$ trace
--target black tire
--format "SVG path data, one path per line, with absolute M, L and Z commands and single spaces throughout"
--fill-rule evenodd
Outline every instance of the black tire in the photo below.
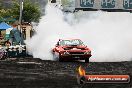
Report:
M 59 62 L 63 62 L 62 58 L 59 58 Z
M 53 54 L 53 59 L 60 62 L 63 62 L 63 60 L 60 56 L 60 54 L 56 55 L 54 51 L 52 54 Z
M 64 61 L 62 57 L 61 57 L 59 53 L 59 61 L 62 62 Z
M 85 61 L 85 63 L 89 63 L 89 58 L 86 58 Z

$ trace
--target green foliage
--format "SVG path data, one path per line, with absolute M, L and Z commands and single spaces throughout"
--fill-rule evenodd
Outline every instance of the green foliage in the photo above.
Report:
M 22 16 L 22 20 L 25 22 L 38 22 L 40 18 L 41 14 L 40 12 L 39 5 L 36 3 L 32 3 L 32 2 L 28 0 L 24 0 L 23 11 Z M 20 10 L 19 6 L 20 7 L 19 3 L 15 1 L 14 4 L 13 8 L 12 9 L 12 13 L 15 18 L 16 16 L 17 21 L 19 18 L 19 13 L 20 15 L 19 8 Z
M 13 18 L 11 15 L 11 9 L 5 9 L 7 10 L 3 9 L 0 9 L 0 22 L 4 21 L 5 22 L 10 22 Z
M 20 11 L 19 13 L 20 10 L 20 7 L 19 2 L 15 1 L 13 2 L 12 13 L 11 11 L 12 16 L 18 20 L 19 20 Z
M 38 22 L 40 18 L 41 14 L 39 5 L 37 3 L 33 3 L 29 0 L 24 0 L 24 3 L 22 17 L 22 21 L 27 22 Z M 12 8 L 7 9 L 6 7 L 6 9 L 1 7 L 1 3 L 0 6 L 0 21 L 16 21 L 13 19 L 19 20 L 20 10 L 20 5 L 18 1 L 19 0 L 11 0 L 13 1 L 13 5 Z M 1 0 L 0 0 L 0 4 L 1 2 Z
M 2 0 L 0 0 L 0 11 L 2 8 Z
M 35 21 L 39 21 L 40 15 L 41 15 L 40 11 L 39 6 L 37 3 L 35 4 L 32 3 L 28 1 L 24 3 L 26 4 L 24 5 L 25 7 L 23 10 L 23 17 L 24 21 L 29 21 L 27 22 Z

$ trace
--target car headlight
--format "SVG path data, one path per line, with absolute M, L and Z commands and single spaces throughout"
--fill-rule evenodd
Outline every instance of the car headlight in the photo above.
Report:
M 69 54 L 69 52 L 64 52 L 64 54 Z
M 91 51 L 88 51 L 83 54 L 91 54 Z

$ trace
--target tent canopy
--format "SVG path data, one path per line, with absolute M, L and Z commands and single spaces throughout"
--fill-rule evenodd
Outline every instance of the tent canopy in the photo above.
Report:
M 9 28 L 13 28 L 11 26 L 4 22 L 0 23 L 0 30 L 5 30 Z

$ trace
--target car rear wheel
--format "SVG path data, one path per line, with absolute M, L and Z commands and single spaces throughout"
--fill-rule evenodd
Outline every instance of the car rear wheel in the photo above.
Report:
M 53 53 L 53 59 L 56 61 L 60 60 L 59 59 L 58 53 L 57 55 L 54 51 Z
M 85 61 L 85 63 L 89 63 L 89 58 L 86 58 Z

